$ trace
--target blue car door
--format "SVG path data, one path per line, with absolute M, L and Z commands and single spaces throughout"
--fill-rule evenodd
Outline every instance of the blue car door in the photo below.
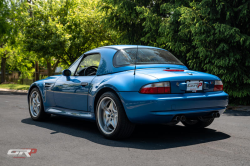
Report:
M 100 59 L 100 54 L 92 54 L 88 55 L 84 55 L 83 58 L 80 58 L 68 69 L 71 70 L 71 76 L 68 77 L 62 76 L 57 80 L 52 90 L 54 91 L 54 96 L 55 102 L 57 107 L 74 110 L 84 111 L 88 111 L 88 95 L 92 85 L 91 83 L 94 78 L 96 77 L 96 73 L 99 65 Z

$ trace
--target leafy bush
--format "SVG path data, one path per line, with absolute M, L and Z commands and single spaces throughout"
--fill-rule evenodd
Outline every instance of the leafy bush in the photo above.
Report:
M 190 7 L 180 7 L 176 9 L 180 14 L 177 21 L 169 19 L 167 24 L 160 28 L 160 32 L 164 33 L 164 27 L 167 28 L 173 24 L 178 26 L 178 36 L 180 39 L 173 35 L 168 37 L 166 43 L 170 45 L 172 37 L 176 39 L 176 43 L 182 43 L 181 39 L 185 39 L 183 47 L 189 49 L 183 50 L 186 54 L 186 59 L 188 64 L 191 69 L 203 71 L 214 74 L 220 77 L 224 83 L 224 89 L 230 96 L 233 102 L 244 104 L 250 103 L 250 76 L 249 78 L 250 70 L 250 13 L 250 1 L 224 1 L 202 0 L 204 1 L 190 3 Z M 171 34 L 171 30 L 170 32 L 166 32 L 166 34 Z M 178 46 L 174 48 L 174 50 L 178 49 Z
M 250 1 L 246 0 L 212 0 L 186 1 L 173 0 L 165 1 L 129 1 L 105 0 L 107 4 L 115 6 L 113 8 L 109 7 L 109 9 L 113 15 L 108 15 L 106 19 L 112 22 L 112 27 L 118 30 L 123 30 L 125 35 L 130 36 L 132 32 L 124 25 L 136 25 L 136 27 L 143 27 L 139 30 L 142 32 L 136 34 L 144 44 L 164 48 L 172 52 L 187 65 L 190 69 L 202 71 L 216 75 L 221 78 L 224 84 L 224 89 L 230 96 L 230 101 L 235 103 L 242 104 L 250 103 L 250 49 Z M 128 6 L 134 6 L 134 10 L 127 10 Z M 134 44 L 134 41 L 129 42 Z

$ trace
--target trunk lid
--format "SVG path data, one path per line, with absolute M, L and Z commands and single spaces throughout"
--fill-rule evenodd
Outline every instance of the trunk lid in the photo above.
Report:
M 186 87 L 184 91 L 183 86 L 184 85 L 186 86 L 187 82 L 194 81 L 198 81 L 202 82 L 202 90 L 198 92 L 206 92 L 213 91 L 214 85 L 214 81 L 219 79 L 218 77 L 207 73 L 189 70 L 179 71 L 170 71 L 173 70 L 177 70 L 180 68 L 167 68 L 169 69 L 163 68 L 150 68 L 146 69 L 140 69 L 136 71 L 138 73 L 152 76 L 156 78 L 161 82 L 170 81 L 171 85 L 171 93 L 187 93 L 192 91 L 186 91 Z M 166 70 L 171 70 L 169 71 L 164 71 Z M 180 85 L 181 83 L 181 87 Z

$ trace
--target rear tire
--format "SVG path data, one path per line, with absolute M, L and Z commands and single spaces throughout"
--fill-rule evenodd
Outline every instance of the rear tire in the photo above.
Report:
M 102 134 L 105 137 L 109 139 L 120 139 L 129 137 L 133 132 L 135 127 L 135 125 L 131 123 L 128 119 L 122 104 L 120 100 L 117 96 L 117 95 L 111 92 L 106 92 L 100 97 L 96 106 L 96 122 L 99 130 Z
M 29 112 L 32 119 L 36 121 L 42 121 L 47 120 L 49 119 L 51 115 L 46 113 L 44 110 L 43 102 L 40 92 L 38 88 L 33 88 L 30 93 L 29 98 Z
M 210 125 L 211 125 L 214 120 L 214 118 L 210 118 L 208 119 L 204 119 L 190 120 L 186 119 L 188 120 L 182 122 L 182 124 L 189 128 L 204 128 Z

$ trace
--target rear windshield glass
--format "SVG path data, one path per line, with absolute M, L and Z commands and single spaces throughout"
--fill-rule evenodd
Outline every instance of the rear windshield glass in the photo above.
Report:
M 133 64 L 135 64 L 136 54 L 137 54 L 137 64 L 170 64 L 183 65 L 183 63 L 179 60 L 172 54 L 168 51 L 159 49 L 139 48 L 137 53 L 137 49 L 138 48 L 131 48 L 127 49 L 121 50 L 120 51 L 116 53 L 114 58 L 114 62 L 113 62 L 115 67 L 127 66 Z

